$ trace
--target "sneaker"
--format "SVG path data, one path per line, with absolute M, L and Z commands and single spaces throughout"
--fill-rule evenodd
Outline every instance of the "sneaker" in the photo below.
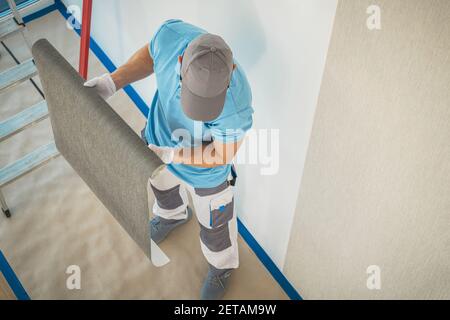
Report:
M 201 300 L 218 300 L 222 299 L 226 291 L 229 279 L 232 273 L 232 269 L 228 269 L 220 270 L 210 266 L 210 268 L 201 290 Z
M 187 218 L 180 220 L 170 220 L 162 218 L 163 217 L 156 216 L 150 221 L 150 225 L 151 239 L 157 244 L 161 243 L 168 235 L 170 232 L 179 226 L 185 224 L 191 219 L 192 215 L 192 211 L 188 206 L 186 210 L 187 214 Z

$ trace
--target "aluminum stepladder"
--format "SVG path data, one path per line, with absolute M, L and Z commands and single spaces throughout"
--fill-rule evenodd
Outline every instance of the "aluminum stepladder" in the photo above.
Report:
M 7 0 L 11 13 L 0 21 L 0 40 L 3 47 L 14 60 L 17 65 L 0 73 L 0 93 L 1 93 L 27 81 L 31 82 L 35 88 L 43 98 L 43 100 L 19 113 L 5 120 L 0 120 L 0 142 L 1 142 L 43 120 L 48 117 L 48 111 L 46 102 L 43 94 L 32 78 L 39 74 L 32 58 L 22 62 L 18 61 L 11 50 L 7 47 L 4 41 L 8 38 L 15 35 L 21 35 L 29 50 L 31 55 L 31 44 L 28 35 L 28 31 L 22 17 L 17 9 L 16 4 L 13 0 Z M 14 162 L 0 169 L 0 201 L 2 210 L 6 217 L 10 218 L 11 214 L 2 191 L 3 188 L 28 173 L 42 166 L 59 155 L 54 142 L 52 142 L 37 149 Z

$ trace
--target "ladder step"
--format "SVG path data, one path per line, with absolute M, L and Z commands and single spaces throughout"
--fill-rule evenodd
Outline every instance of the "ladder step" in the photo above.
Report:
M 25 129 L 30 126 L 39 122 L 47 118 L 48 114 L 47 104 L 45 100 L 43 100 L 8 119 L 0 123 L 0 142 Z
M 4 71 L 4 72 L 0 73 L 0 92 L 19 84 L 23 82 L 28 80 L 37 74 L 37 70 L 33 60 L 30 59 L 14 67 Z
M 17 32 L 22 30 L 25 26 L 17 24 L 14 19 L 11 18 L 4 21 L 0 22 L 0 39 L 1 41 L 8 37 L 9 36 Z
M 42 166 L 51 160 L 55 158 L 60 155 L 59 151 L 58 151 L 54 142 L 52 142 L 33 151 L 22 158 L 11 164 L 1 169 L 0 170 L 0 188 L 18 179 L 24 175 Z

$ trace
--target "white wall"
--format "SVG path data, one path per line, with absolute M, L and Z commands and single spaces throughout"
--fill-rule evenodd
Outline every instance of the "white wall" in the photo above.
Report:
M 156 0 L 152 1 L 136 0 L 94 0 L 92 35 L 116 65 L 124 63 L 133 52 L 148 42 L 159 25 L 166 19 L 179 18 L 202 27 L 213 33 L 220 34 L 231 46 L 237 59 L 247 72 L 253 90 L 255 115 L 255 128 L 280 129 L 280 172 L 273 176 L 261 176 L 259 167 L 248 165 L 239 167 L 238 205 L 239 217 L 279 267 L 283 267 L 307 148 L 337 2 L 337 0 L 266 0 L 262 1 L 242 0 L 175 0 L 170 1 Z M 155 90 L 155 82 L 153 78 L 133 85 L 149 105 Z M 66 5 L 81 4 L 81 0 L 65 0 Z

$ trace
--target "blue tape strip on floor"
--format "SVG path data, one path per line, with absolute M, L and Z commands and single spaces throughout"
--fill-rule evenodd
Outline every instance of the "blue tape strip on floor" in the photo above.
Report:
M 34 20 L 46 15 L 56 10 L 57 10 L 55 4 L 51 4 L 53 5 L 48 6 L 33 13 L 23 17 L 24 24 Z
M 18 300 L 30 300 L 30 298 L 22 285 L 20 281 L 15 274 L 13 270 L 10 266 L 8 262 L 2 252 L 0 250 L 0 271 L 3 275 Z
M 300 295 L 284 275 L 278 268 L 273 261 L 256 240 L 245 226 L 239 218 L 238 221 L 238 230 L 240 234 L 244 239 L 257 256 L 262 263 L 267 269 L 283 289 L 290 299 L 295 300 L 302 300 L 302 297 Z
M 303 300 L 300 295 L 278 268 L 269 256 L 259 244 L 244 225 L 240 219 L 238 219 L 238 231 L 242 237 L 257 256 L 261 262 L 271 274 L 291 300 Z M 90 48 L 92 51 L 110 73 L 117 69 L 111 60 L 92 37 L 90 39 Z M 133 87 L 130 85 L 124 89 L 128 96 L 133 101 L 144 116 L 148 115 L 149 108 L 144 101 Z M 66 20 L 71 16 L 67 13 L 67 9 L 61 0 L 55 0 L 55 4 L 50 6 L 47 13 L 57 9 Z M 45 14 L 41 14 L 46 9 L 43 9 L 41 13 L 35 13 L 33 19 L 35 19 Z M 80 30 L 74 29 L 77 34 L 80 35 Z

